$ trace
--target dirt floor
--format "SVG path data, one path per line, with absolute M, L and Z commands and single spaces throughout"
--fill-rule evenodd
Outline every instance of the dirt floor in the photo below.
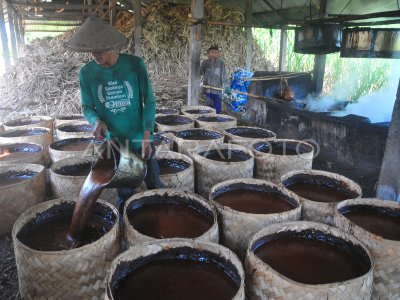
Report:
M 18 283 L 17 272 L 14 255 L 12 243 L 12 239 L 10 235 L 2 235 L 0 238 L 0 293 L 0 299 L 20 299 L 18 288 Z

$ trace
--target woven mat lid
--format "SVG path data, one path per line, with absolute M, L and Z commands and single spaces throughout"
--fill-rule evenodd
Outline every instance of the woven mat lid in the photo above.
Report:
M 90 15 L 86 20 L 82 26 L 76 31 L 69 41 L 64 44 L 68 49 L 79 52 L 100 52 L 109 51 L 124 47 L 128 42 L 125 36 L 120 32 L 107 23 L 102 20 L 96 15 Z

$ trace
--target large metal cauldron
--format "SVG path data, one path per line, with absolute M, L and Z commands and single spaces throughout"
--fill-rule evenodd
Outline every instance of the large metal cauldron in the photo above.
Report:
M 324 24 L 320 25 L 312 25 L 299 28 L 295 30 L 295 36 L 294 51 L 298 53 L 309 54 L 326 54 L 340 51 L 342 34 L 341 30 L 340 25 L 334 24 Z
M 390 28 L 352 28 L 343 30 L 343 39 L 342 44 L 341 57 L 371 58 L 400 58 L 400 29 Z

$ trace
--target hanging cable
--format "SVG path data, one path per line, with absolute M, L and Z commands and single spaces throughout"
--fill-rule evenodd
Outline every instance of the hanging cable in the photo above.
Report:
M 348 6 L 352 0 L 349 0 L 349 1 L 346 5 L 342 10 L 339 15 L 339 17 Z
M 399 0 L 397 0 L 397 5 L 399 11 L 400 9 Z

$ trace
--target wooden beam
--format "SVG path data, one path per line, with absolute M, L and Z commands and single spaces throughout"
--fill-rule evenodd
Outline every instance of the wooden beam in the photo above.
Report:
M 110 25 L 113 26 L 114 26 L 116 18 L 116 0 L 109 0 L 109 9 L 108 7 L 109 13 Z
M 253 42 L 252 27 L 247 27 L 246 30 L 246 39 L 247 43 L 246 52 L 246 64 L 245 69 L 250 71 L 251 69 L 252 58 L 253 50 Z M 252 22 L 252 14 L 253 0 L 246 0 L 246 24 L 251 24 Z
M 14 10 L 13 17 L 13 21 L 15 30 L 15 34 L 17 42 L 18 54 L 20 49 L 20 48 L 22 45 L 21 36 L 19 27 L 18 18 L 18 17 Z
M 60 15 L 62 16 L 47 17 L 39 16 L 21 16 L 21 18 L 25 21 L 41 21 L 45 22 L 48 21 L 61 21 L 59 22 L 66 21 L 81 21 L 84 19 L 83 16 L 77 16 L 73 17 L 69 16 L 64 16 Z
M 64 18 L 77 19 L 81 19 L 89 15 L 89 13 L 81 12 L 50 12 L 44 11 L 36 13 L 32 12 L 19 11 L 19 15 L 20 15 L 24 17 L 37 18 Z
M 21 39 L 22 44 L 25 45 L 25 31 L 24 26 L 22 22 L 22 17 L 20 16 L 18 16 L 18 22 L 20 31 Z
M 279 63 L 279 71 L 286 71 L 287 69 L 287 65 L 286 67 L 287 61 L 287 31 L 285 30 L 281 30 L 280 44 Z
M 141 0 L 134 0 L 135 2 L 135 7 L 134 12 L 135 14 L 134 18 L 135 22 L 134 33 L 134 52 L 136 56 L 142 57 L 142 11 Z
M 198 24 L 190 27 L 189 52 L 189 69 L 188 92 L 188 105 L 190 106 L 197 105 L 200 97 L 200 59 L 202 43 L 201 34 L 202 24 Z M 196 19 L 202 19 L 204 16 L 204 0 L 191 0 L 191 16 Z
M 1 1 L 0 6 L 0 31 L 2 47 L 3 52 L 3 56 L 5 67 L 7 71 L 11 68 L 10 54 L 9 53 L 8 40 L 5 23 L 3 8 L 3 4 Z
M 313 78 L 314 84 L 314 90 L 316 95 L 318 95 L 322 93 L 323 89 L 324 76 L 325 72 L 326 59 L 326 55 L 315 55 L 314 62 Z M 319 16 L 320 18 L 324 18 L 326 14 L 326 10 L 327 0 L 321 0 Z
M 13 14 L 14 14 L 12 6 L 8 3 L 7 6 L 7 10 L 9 29 L 10 37 L 12 53 L 12 57 L 14 58 L 14 63 L 18 55 L 17 44 L 16 40 L 14 22 L 14 18 Z
M 72 23 L 70 24 L 61 22 L 57 23 L 39 22 L 24 22 L 23 24 L 26 26 L 50 26 L 67 27 L 74 27 L 80 26 L 84 23 L 81 22 L 77 23 Z
M 55 29 L 51 30 L 43 29 L 26 29 L 25 32 L 51 32 L 49 33 L 54 32 L 54 33 L 59 32 L 66 32 L 69 30 L 67 29 L 64 30 L 60 29 Z
M 46 9 L 52 9 L 57 10 L 61 9 L 68 10 L 91 10 L 95 9 L 98 5 L 80 4 L 64 4 L 60 3 L 42 2 L 31 2 L 13 1 L 8 2 L 10 3 L 15 7 L 28 7 Z
M 388 134 L 388 138 L 386 144 L 385 151 L 379 178 L 376 195 L 376 197 L 385 200 L 392 200 L 400 202 L 400 150 L 399 152 L 400 146 L 400 80 L 399 82 L 397 93 L 392 115 L 391 123 Z
M 356 26 L 368 26 L 385 25 L 396 24 L 400 24 L 400 19 L 397 19 L 393 20 L 376 21 L 362 22 L 349 22 L 343 23 L 343 26 L 347 26 L 351 27 Z

